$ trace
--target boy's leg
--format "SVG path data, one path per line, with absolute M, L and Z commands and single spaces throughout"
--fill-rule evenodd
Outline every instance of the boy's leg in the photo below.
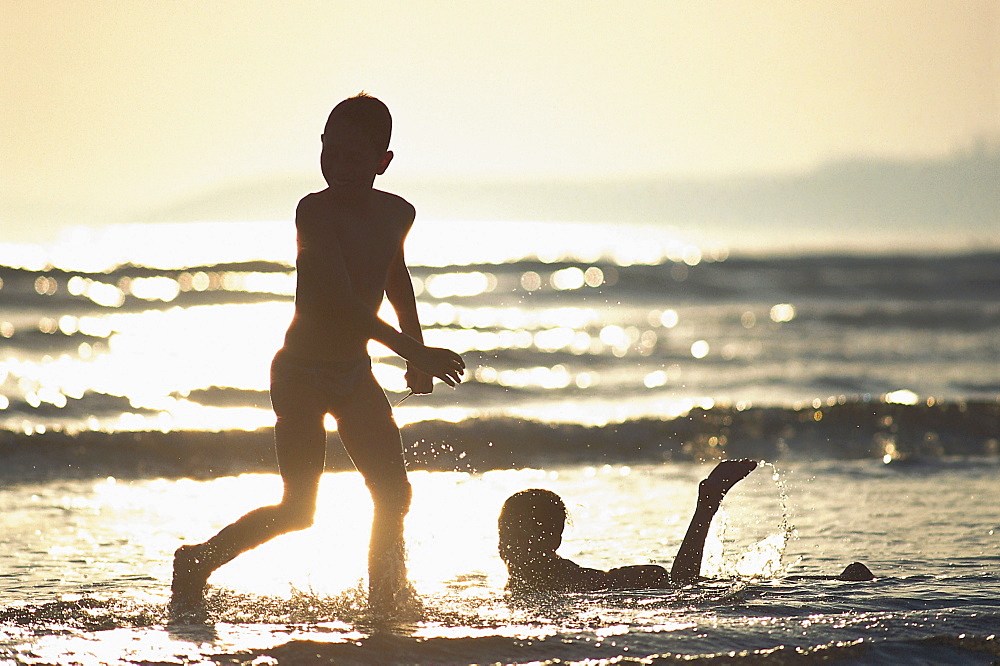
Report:
M 333 411 L 338 423 L 338 431 L 345 448 L 356 467 L 363 476 L 372 497 L 374 510 L 369 552 L 369 602 L 373 607 L 391 608 L 396 593 L 402 591 L 406 584 L 406 576 L 403 531 L 404 520 L 410 506 L 411 488 L 407 478 L 400 434 L 383 391 L 370 373 L 361 380 L 353 393 L 338 402 Z
M 243 516 L 203 544 L 180 547 L 175 554 L 172 591 L 177 600 L 199 599 L 205 584 L 213 571 L 242 553 L 258 546 L 281 534 L 309 527 L 313 521 L 319 482 L 325 462 L 326 432 L 324 427 L 325 407 L 319 395 L 289 383 L 281 383 L 272 387 L 271 396 L 277 417 L 275 428 L 276 455 L 284 486 L 281 503 L 256 509 Z
M 696 508 L 690 524 L 671 568 L 670 576 L 673 583 L 686 583 L 696 580 L 700 574 L 705 542 L 711 522 L 717 512 L 723 497 L 736 483 L 747 476 L 758 465 L 755 461 L 744 459 L 723 461 L 719 463 L 705 480 L 700 481 Z

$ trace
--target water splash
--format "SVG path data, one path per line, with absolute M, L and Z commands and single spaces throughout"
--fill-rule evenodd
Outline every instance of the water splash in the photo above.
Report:
M 755 577 L 772 578 L 782 572 L 782 557 L 787 545 L 787 537 L 785 533 L 780 532 L 768 536 L 759 541 L 742 554 L 731 567 L 737 576 L 744 577 Z
M 416 621 L 423 618 L 423 606 L 418 595 L 407 577 L 406 552 L 401 534 L 388 548 L 380 549 L 380 553 L 374 556 L 370 555 L 370 572 L 368 606 L 368 615 L 373 622 Z
M 748 578 L 771 578 L 783 575 L 799 561 L 784 563 L 783 558 L 789 543 L 797 535 L 791 520 L 787 484 L 773 463 L 761 460 L 758 468 L 768 473 L 775 485 L 780 516 L 774 530 L 734 555 L 726 553 L 726 533 L 730 526 L 730 514 L 723 505 L 716 516 L 706 542 L 703 570 L 709 576 Z

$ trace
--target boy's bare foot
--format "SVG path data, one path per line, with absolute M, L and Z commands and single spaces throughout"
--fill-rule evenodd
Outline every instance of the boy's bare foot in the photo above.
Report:
M 701 482 L 699 486 L 700 493 L 708 499 L 720 501 L 735 484 L 744 478 L 757 467 L 757 462 L 749 459 L 739 459 L 719 462 L 706 479 Z
M 173 565 L 173 574 L 171 588 L 172 594 L 171 603 L 177 605 L 188 605 L 202 602 L 204 589 L 211 570 L 202 559 L 207 548 L 204 544 L 182 546 L 175 551 Z

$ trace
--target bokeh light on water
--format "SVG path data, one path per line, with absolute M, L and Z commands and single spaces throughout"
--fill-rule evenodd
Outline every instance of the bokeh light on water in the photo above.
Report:
M 452 422 L 496 416 L 599 426 L 637 418 L 671 418 L 712 405 L 803 407 L 817 400 L 919 404 L 995 397 L 998 310 L 988 294 L 977 291 L 992 273 L 988 257 L 861 259 L 857 257 L 734 259 L 717 243 L 682 236 L 666 227 L 584 224 L 420 221 L 413 229 L 406 251 L 427 343 L 464 353 L 469 369 L 465 387 L 407 399 L 395 412 L 400 425 L 434 419 Z M 55 430 L 252 430 L 273 424 L 267 393 L 269 363 L 292 316 L 294 240 L 291 222 L 117 226 L 69 235 L 50 249 L 0 245 L 0 262 L 32 270 L 5 269 L 0 290 L 0 423 L 8 429 L 28 433 Z M 401 360 L 373 342 L 374 371 L 394 404 L 406 393 Z M 394 323 L 392 310 L 383 305 L 381 316 Z
M 667 260 L 695 265 L 702 260 L 723 260 L 730 254 L 724 244 L 667 226 L 555 222 L 493 221 L 442 222 L 418 220 L 407 240 L 407 262 L 413 265 L 436 267 L 508 263 L 532 257 L 549 264 L 562 261 L 595 262 L 603 258 L 621 265 L 658 264 Z M 96 273 L 125 263 L 160 268 L 211 265 L 254 260 L 294 263 L 295 249 L 294 227 L 290 221 L 124 224 L 69 228 L 53 244 L 43 246 L 25 243 L 0 243 L 0 264 L 37 270 L 50 266 Z
M 294 235 L 289 222 L 126 225 L 70 231 L 48 249 L 0 245 L 0 262 L 37 270 L 54 265 L 70 273 L 39 275 L 33 290 L 44 298 L 67 299 L 57 317 L 28 313 L 3 322 L 5 338 L 25 334 L 25 327 L 80 341 L 57 354 L 8 353 L 1 360 L 3 377 L 15 387 L 3 393 L 37 407 L 45 403 L 60 409 L 89 392 L 126 398 L 134 411 L 112 416 L 45 418 L 5 425 L 28 432 L 47 428 L 125 430 L 141 429 L 252 430 L 274 422 L 266 403 L 268 365 L 291 316 L 295 275 L 287 268 L 277 271 L 195 268 L 231 262 L 268 261 L 290 267 L 294 260 Z M 601 288 L 616 281 L 614 266 L 651 265 L 672 261 L 695 266 L 703 256 L 725 258 L 722 246 L 697 247 L 671 230 L 589 224 L 535 223 L 431 223 L 416 224 L 407 245 L 408 262 L 421 270 L 413 279 L 427 343 L 472 355 L 469 382 L 525 390 L 588 390 L 613 380 L 613 375 L 586 366 L 585 357 L 624 356 L 631 347 L 649 352 L 655 344 L 656 332 L 625 325 L 600 296 Z M 414 400 L 396 411 L 401 424 L 432 418 L 455 421 L 489 411 L 553 420 L 579 420 L 584 414 L 571 406 L 527 400 L 515 408 L 498 403 L 469 405 L 457 400 L 426 403 Z M 582 358 L 581 364 L 514 365 L 489 363 L 487 356 L 521 349 L 536 353 L 567 353 Z M 375 373 L 388 391 L 405 392 L 401 362 L 378 343 L 370 344 Z M 259 393 L 256 405 L 205 405 L 188 399 L 192 392 L 213 387 Z M 639 410 L 616 409 L 585 419 L 591 423 L 627 418 L 652 409 L 678 413 L 693 402 L 688 398 L 668 407 L 662 398 Z M 126 264 L 155 268 L 160 274 L 136 272 L 119 277 L 99 273 Z M 502 267 L 527 258 L 553 268 L 514 273 Z M 191 304 L 189 297 L 215 294 L 216 304 Z M 576 292 L 592 292 L 593 304 L 582 304 Z M 379 314 L 394 324 L 394 313 L 385 303 Z M 269 301 L 246 303 L 241 295 L 264 296 Z M 548 294 L 567 293 L 566 303 L 552 302 Z M 495 269 L 455 270 L 485 264 Z

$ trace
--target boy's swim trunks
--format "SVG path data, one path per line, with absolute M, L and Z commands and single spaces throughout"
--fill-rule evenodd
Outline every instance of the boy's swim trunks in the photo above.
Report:
M 271 366 L 270 380 L 272 385 L 281 382 L 291 382 L 301 385 L 311 386 L 323 392 L 338 395 L 348 395 L 356 389 L 359 383 L 371 370 L 371 359 L 367 356 L 345 361 L 330 361 L 299 358 L 284 350 L 280 350 L 275 356 Z

